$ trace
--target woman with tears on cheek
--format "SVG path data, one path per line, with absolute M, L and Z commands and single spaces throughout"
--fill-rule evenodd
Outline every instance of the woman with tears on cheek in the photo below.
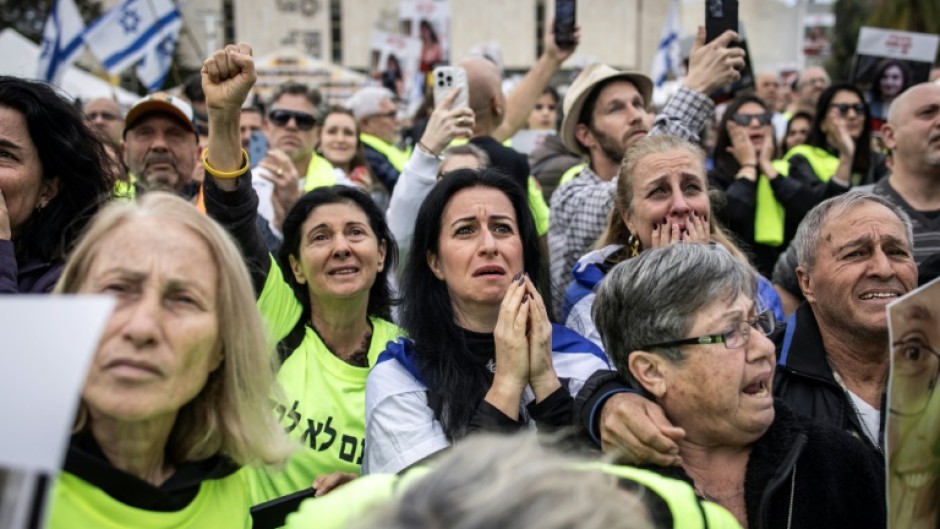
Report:
M 592 371 L 608 366 L 602 351 L 579 335 L 550 322 L 540 291 L 544 275 L 538 236 L 522 190 L 508 178 L 493 170 L 461 169 L 448 174 L 429 194 L 418 213 L 411 255 L 404 272 L 402 325 L 410 337 L 389 345 L 368 377 L 366 392 L 367 447 L 363 473 L 399 472 L 476 431 L 514 431 L 530 427 L 549 428 L 570 425 L 572 400 Z
M 579 260 L 573 272 L 574 278 L 566 293 L 561 316 L 566 326 L 585 336 L 599 346 L 603 346 L 591 314 L 591 308 L 594 301 L 594 290 L 609 270 L 622 261 L 635 257 L 647 249 L 656 248 L 678 243 L 714 244 L 723 248 L 741 262 L 750 265 L 748 259 L 735 245 L 722 227 L 714 221 L 705 168 L 705 154 L 698 146 L 672 135 L 644 137 L 628 150 L 619 173 L 615 199 L 615 207 L 610 216 L 608 227 L 598 243 L 598 249 L 587 254 Z M 763 309 L 772 309 L 779 320 L 784 318 L 779 298 L 769 281 L 759 275 L 758 305 Z

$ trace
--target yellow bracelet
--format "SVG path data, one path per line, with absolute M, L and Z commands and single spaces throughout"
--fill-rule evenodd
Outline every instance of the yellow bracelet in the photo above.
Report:
M 229 172 L 222 172 L 212 167 L 208 162 L 208 147 L 203 152 L 202 163 L 206 171 L 215 178 L 224 179 L 235 179 L 247 173 L 250 167 L 249 156 L 245 149 L 240 150 L 245 164 L 238 170 Z

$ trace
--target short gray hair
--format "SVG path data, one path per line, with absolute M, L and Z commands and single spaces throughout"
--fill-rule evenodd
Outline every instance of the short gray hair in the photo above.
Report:
M 628 365 L 629 354 L 652 344 L 685 338 L 690 331 L 697 313 L 715 300 L 724 299 L 733 300 L 742 295 L 755 299 L 757 291 L 756 273 L 746 264 L 736 259 L 725 248 L 715 245 L 691 244 L 673 244 L 662 248 L 648 250 L 615 266 L 598 287 L 593 307 L 593 319 L 603 339 L 607 353 L 621 374 L 637 387 L 637 382 L 630 372 Z M 679 348 L 657 348 L 654 352 L 674 362 L 681 362 L 685 357 Z
M 352 112 L 357 121 L 372 116 L 381 112 L 381 103 L 386 100 L 394 102 L 395 98 L 395 94 L 386 87 L 370 86 L 361 89 L 354 94 L 346 104 Z
M 440 528 L 485 529 L 493 528 L 518 529 L 537 527 L 541 529 L 564 529 L 574 527 L 585 529 L 605 529 L 609 527 L 628 529 L 650 529 L 649 512 L 636 494 L 618 488 L 616 480 L 596 470 L 578 467 L 576 460 L 540 447 L 534 435 L 501 436 L 485 434 L 470 437 L 437 460 L 432 471 L 414 482 L 402 495 L 354 527 L 361 529 L 436 529 Z
M 906 212 L 893 202 L 881 196 L 863 192 L 853 191 L 829 199 L 815 206 L 800 223 L 796 235 L 791 243 L 795 248 L 799 265 L 811 272 L 815 264 L 823 227 L 831 217 L 840 216 L 861 205 L 870 202 L 882 205 L 892 211 L 904 226 L 909 246 L 913 249 L 913 230 L 910 218 Z

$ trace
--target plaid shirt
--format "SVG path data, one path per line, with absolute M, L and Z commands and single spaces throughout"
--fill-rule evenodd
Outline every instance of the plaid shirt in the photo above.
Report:
M 552 298 L 555 314 L 559 314 L 566 289 L 572 279 L 572 269 L 579 258 L 593 247 L 607 226 L 609 213 L 613 209 L 616 178 L 609 181 L 603 180 L 588 166 L 575 178 L 560 188 L 552 195 L 551 202 L 550 224 L 548 236 L 550 258 Z M 709 97 L 683 86 L 656 118 L 650 135 L 671 134 L 695 142 L 699 142 L 699 134 L 714 111 L 714 104 Z

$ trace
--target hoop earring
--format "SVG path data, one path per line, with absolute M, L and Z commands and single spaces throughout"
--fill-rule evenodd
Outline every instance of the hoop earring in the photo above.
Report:
M 630 257 L 635 257 L 639 255 L 640 251 L 640 241 L 635 235 L 631 233 L 628 237 L 627 241 L 627 245 L 629 249 L 630 253 Z

